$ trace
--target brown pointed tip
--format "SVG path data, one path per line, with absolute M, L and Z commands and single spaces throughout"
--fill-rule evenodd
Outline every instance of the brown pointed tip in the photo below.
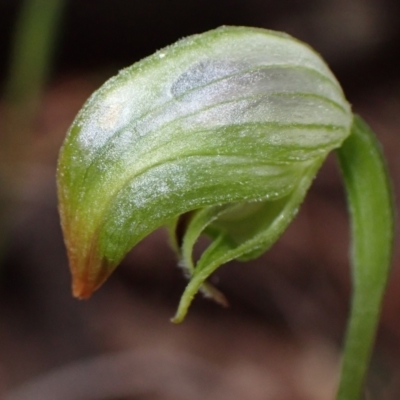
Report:
M 112 271 L 109 264 L 104 259 L 100 262 L 88 263 L 81 273 L 77 272 L 80 270 L 71 267 L 72 275 L 72 292 L 74 297 L 81 300 L 90 298 L 93 293 L 106 281 Z M 95 274 L 89 273 L 95 271 Z
M 105 281 L 108 278 L 109 274 L 103 274 L 96 277 L 96 280 L 91 280 L 86 277 L 73 277 L 72 288 L 72 292 L 74 297 L 81 300 L 90 298 L 92 295 Z
M 229 308 L 229 302 L 224 294 L 211 284 L 207 282 L 203 284 L 202 290 L 203 294 L 206 298 L 210 298 L 218 304 L 225 308 Z
M 74 279 L 73 281 L 72 288 L 72 292 L 74 297 L 80 300 L 87 299 L 92 295 L 95 289 L 91 287 L 89 287 L 81 280 Z
M 98 249 L 98 236 L 93 234 L 89 242 L 85 239 L 83 239 L 85 230 L 79 225 L 71 227 L 70 219 L 61 211 L 62 223 L 70 270 L 72 277 L 72 295 L 78 299 L 88 299 L 107 279 L 116 266 L 116 263 L 109 262 L 101 253 Z

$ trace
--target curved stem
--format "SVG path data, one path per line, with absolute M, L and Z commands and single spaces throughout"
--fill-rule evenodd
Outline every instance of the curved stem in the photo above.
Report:
M 353 282 L 354 282 L 352 304 L 344 351 L 340 383 L 336 400 L 360 400 L 379 321 L 381 306 L 390 266 L 394 232 L 394 217 L 391 186 L 389 181 L 385 163 L 378 142 L 373 133 L 363 120 L 355 115 L 351 134 L 341 147 L 337 151 L 347 192 L 351 218 Z

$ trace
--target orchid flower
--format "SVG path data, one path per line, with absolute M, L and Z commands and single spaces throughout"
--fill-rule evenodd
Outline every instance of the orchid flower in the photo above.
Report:
M 189 281 L 173 321 L 181 322 L 198 290 L 224 304 L 226 298 L 206 280 L 219 266 L 233 259 L 244 261 L 258 257 L 275 243 L 295 216 L 316 174 L 329 153 L 333 150 L 337 152 L 348 197 L 352 228 L 353 299 L 343 358 L 342 375 L 336 399 L 356 400 L 360 398 L 373 343 L 389 269 L 393 238 L 393 211 L 389 179 L 379 145 L 370 129 L 360 117 L 354 115 L 337 80 L 320 56 L 307 45 L 283 33 L 247 27 L 222 27 L 215 30 L 186 38 L 125 69 L 107 82 L 89 98 L 69 130 L 60 154 L 58 169 L 58 186 L 60 215 L 73 278 L 73 294 L 79 298 L 87 298 L 102 285 L 132 247 L 157 228 L 167 225 L 182 266 Z M 195 264 L 193 259 L 193 246 L 203 233 L 212 241 Z

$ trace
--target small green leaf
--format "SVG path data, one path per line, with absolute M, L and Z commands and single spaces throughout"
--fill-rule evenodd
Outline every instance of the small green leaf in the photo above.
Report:
M 323 159 L 349 135 L 352 118 L 350 108 L 337 81 L 321 58 L 306 45 L 284 34 L 261 29 L 238 27 L 224 27 L 184 39 L 166 48 L 122 71 L 91 96 L 71 127 L 60 154 L 58 169 L 58 187 L 61 219 L 73 277 L 73 292 L 78 297 L 87 297 L 103 283 L 130 249 L 153 230 L 190 211 L 204 219 L 184 233 L 183 260 L 188 273 L 200 284 L 217 265 L 237 257 L 241 259 L 252 257 L 269 247 L 291 220 Z M 190 254 L 194 242 L 203 229 L 215 239 L 195 269 Z M 244 217 L 236 224 L 232 219 L 240 211 Z

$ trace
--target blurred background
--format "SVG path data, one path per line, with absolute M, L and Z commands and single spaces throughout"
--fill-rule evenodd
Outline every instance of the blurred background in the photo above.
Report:
M 355 112 L 361 114 L 374 129 L 382 143 L 396 191 L 400 188 L 400 2 L 396 0 L 198 0 L 142 1 L 120 0 L 65 0 L 51 35 L 54 45 L 46 73 L 37 79 L 34 66 L 23 62 L 25 84 L 12 84 L 17 25 L 23 1 L 0 0 L 0 183 L 0 385 L 0 397 L 9 400 L 33 399 L 50 400 L 159 400 L 170 399 L 331 400 L 334 395 L 351 288 L 348 256 L 349 224 L 345 198 L 335 158 L 330 157 L 320 172 L 297 218 L 280 240 L 267 254 L 250 263 L 233 262 L 221 268 L 211 279 L 231 302 L 227 310 L 198 296 L 185 322 L 177 327 L 170 323 L 185 283 L 163 229 L 155 232 L 133 249 L 105 286 L 88 301 L 77 301 L 71 297 L 69 271 L 59 223 L 55 182 L 57 155 L 69 125 L 87 97 L 107 79 L 125 67 L 182 37 L 224 25 L 248 25 L 285 31 L 313 46 L 326 60 L 340 81 Z M 400 390 L 400 246 L 397 238 L 393 267 L 368 383 L 368 398 L 399 399 Z M 41 59 L 32 36 L 31 59 Z M 40 25 L 46 17 L 41 10 L 35 21 Z M 32 81 L 40 83 L 25 98 Z M 54 0 L 41 0 L 41 8 Z

